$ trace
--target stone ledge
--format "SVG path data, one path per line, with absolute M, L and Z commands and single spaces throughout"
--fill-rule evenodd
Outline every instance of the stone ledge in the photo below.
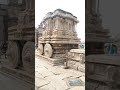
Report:
M 67 66 L 70 68 L 80 71 L 84 73 L 85 73 L 85 64 L 82 64 L 79 62 L 71 60 L 68 60 L 67 62 Z
M 41 57 L 48 61 L 49 63 L 50 64 L 54 66 L 60 65 L 64 65 L 65 58 L 60 58 L 56 59 L 45 57 L 47 56 L 39 55 L 37 54 L 38 57 Z

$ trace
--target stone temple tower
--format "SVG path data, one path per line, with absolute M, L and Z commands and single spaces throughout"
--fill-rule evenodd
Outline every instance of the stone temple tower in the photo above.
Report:
M 85 20 L 86 24 L 85 22 L 86 28 L 86 32 L 85 30 L 86 34 L 85 33 L 86 37 L 85 35 L 86 39 L 86 55 L 91 54 L 98 54 L 102 53 L 100 54 L 104 53 L 104 49 L 102 48 L 104 48 L 104 44 L 108 42 L 109 42 L 109 36 L 110 38 L 109 34 L 109 30 L 108 29 L 104 29 L 102 25 L 102 20 L 100 16 L 99 9 L 99 0 L 85 0 L 85 4 L 86 8 L 85 7 L 86 22 Z
M 80 43 L 80 39 L 77 36 L 76 30 L 76 26 L 78 22 L 77 17 L 76 17 L 72 14 L 68 12 L 64 11 L 60 9 L 56 9 L 54 12 L 50 12 L 46 14 L 47 15 L 43 18 L 43 22 L 42 20 L 44 31 L 43 29 L 42 37 L 39 38 L 39 45 L 38 43 L 39 52 L 40 54 L 50 58 L 58 59 L 59 58 L 64 58 L 66 52 L 70 50 L 70 49 L 74 49 L 78 48 L 78 44 Z

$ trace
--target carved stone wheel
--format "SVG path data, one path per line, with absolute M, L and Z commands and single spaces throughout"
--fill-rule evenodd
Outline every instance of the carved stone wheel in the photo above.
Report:
M 52 57 L 53 51 L 52 46 L 50 44 L 46 44 L 44 48 L 44 52 L 45 56 L 50 57 L 48 58 Z
M 6 54 L 8 58 L 9 62 L 10 60 L 10 66 L 11 64 L 12 68 L 17 68 L 20 63 L 20 48 L 17 42 L 11 41 L 8 43 L 8 48 Z
M 43 53 L 43 45 L 41 44 L 39 44 L 38 47 L 39 54 L 42 55 Z
M 22 56 L 23 66 L 25 70 L 29 73 L 34 74 L 34 71 L 35 67 L 34 69 L 35 65 L 35 49 L 34 42 L 32 42 L 28 41 L 24 46 L 22 52 Z

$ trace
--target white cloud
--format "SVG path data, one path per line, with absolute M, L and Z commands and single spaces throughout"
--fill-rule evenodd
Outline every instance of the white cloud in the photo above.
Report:
M 77 30 L 76 30 L 78 34 L 78 37 L 82 39 L 80 40 L 83 41 L 85 40 L 85 0 L 35 0 L 35 27 L 39 27 L 38 26 L 42 20 L 43 18 L 46 14 L 46 13 L 51 12 L 52 12 L 56 9 L 58 9 L 58 8 L 71 13 L 78 18 L 79 22 L 77 26 Z

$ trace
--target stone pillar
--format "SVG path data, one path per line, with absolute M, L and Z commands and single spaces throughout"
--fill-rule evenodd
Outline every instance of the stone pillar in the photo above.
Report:
M 53 22 L 52 27 L 54 31 L 55 28 L 55 19 L 53 17 L 52 24 Z
M 86 6 L 85 6 L 88 11 L 92 14 L 96 14 L 96 0 L 85 0 L 85 2 Z
M 59 17 L 56 17 L 55 20 L 55 28 L 58 29 L 59 29 Z
M 65 29 L 68 30 L 68 22 L 66 18 L 65 21 Z
M 29 0 L 25 0 L 26 2 L 26 10 L 30 9 L 29 8 L 29 2 L 28 4 Z
M 29 0 L 29 8 L 31 11 L 32 7 L 32 0 Z
M 96 0 L 92 0 L 92 14 L 96 14 Z
M 90 10 L 91 4 L 91 0 L 85 0 L 86 5 L 84 6 L 87 8 L 84 8 L 89 10 L 87 11 L 92 11 Z
M 1 28 L 0 33 L 0 41 L 3 41 L 4 37 L 3 39 L 4 35 L 3 37 L 4 33 L 3 34 L 4 27 L 4 23 L 3 22 L 4 18 L 3 17 L 5 16 L 0 16 L 0 30 Z
M 52 20 L 50 19 L 48 19 L 48 30 L 51 30 L 52 28 Z
M 46 30 L 48 30 L 48 21 L 45 21 Z
M 73 32 L 75 32 L 76 28 L 75 29 L 76 25 L 75 27 L 76 24 L 73 20 Z
M 35 0 L 29 0 L 30 4 L 29 2 L 29 9 L 34 9 L 35 5 Z

